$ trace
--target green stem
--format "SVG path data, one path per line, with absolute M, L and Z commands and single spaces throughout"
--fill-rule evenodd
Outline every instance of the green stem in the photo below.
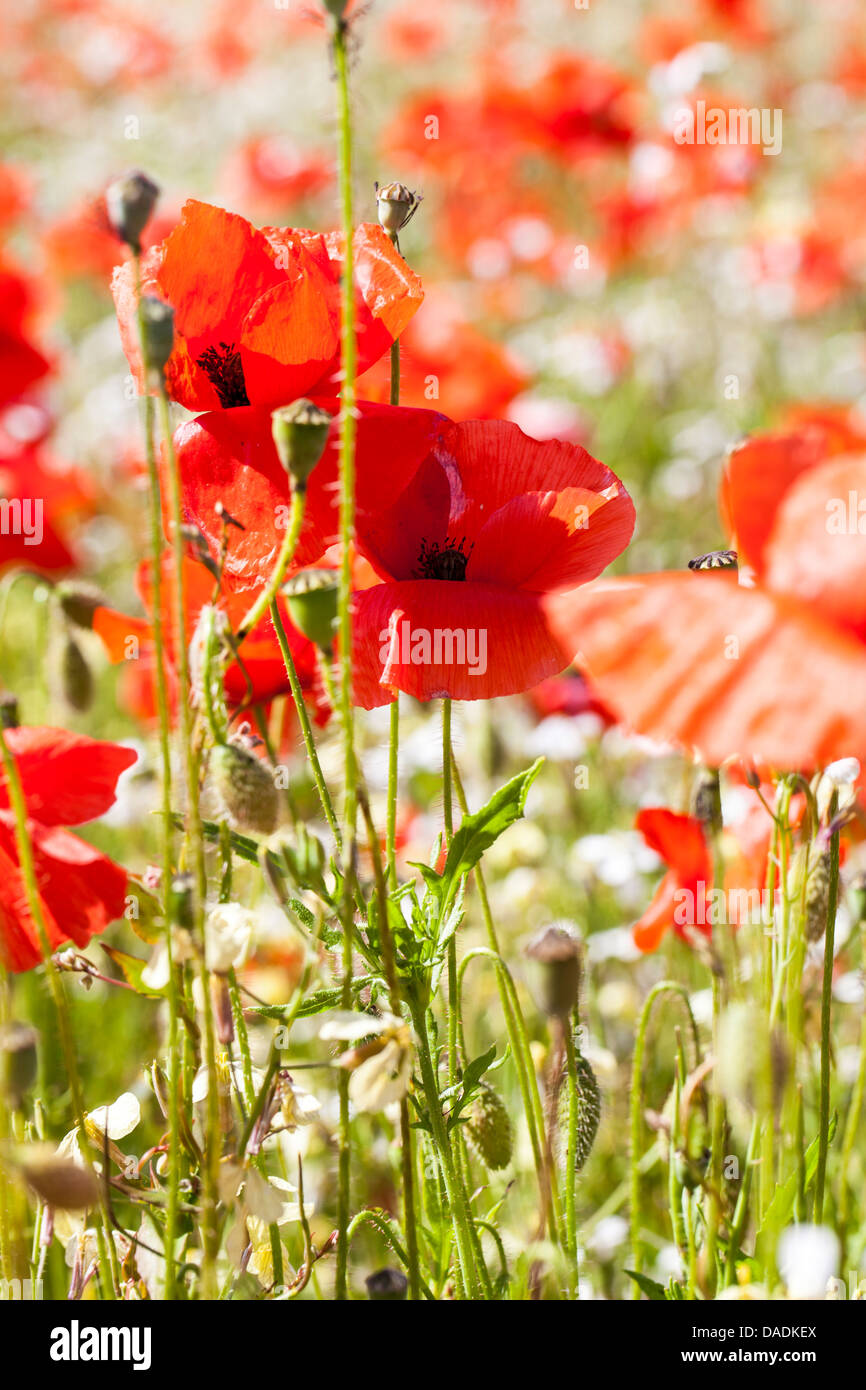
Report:
M 814 1222 L 821 1225 L 823 1217 L 830 1120 L 831 1014 L 835 935 L 835 925 L 838 897 L 839 867 L 839 830 L 830 835 L 830 877 L 827 906 L 827 922 L 824 943 L 824 961 L 821 1015 L 821 1040 L 819 1144 L 814 1211 Z M 832 819 L 836 812 L 837 795 L 834 791 L 828 816 Z
M 302 528 L 305 512 L 306 488 L 294 485 L 288 527 L 273 571 L 267 585 L 258 596 L 246 615 L 236 635 L 238 646 L 260 622 L 276 599 L 287 571 L 293 559 Z
M 392 702 L 390 710 L 386 838 L 386 845 L 389 885 L 392 889 L 396 889 L 398 885 L 396 861 L 396 824 L 398 792 L 399 720 L 400 716 L 399 697 Z
M 159 396 L 160 421 L 166 451 L 174 565 L 174 590 L 180 724 L 187 797 L 187 832 L 194 883 L 194 921 L 199 949 L 199 974 L 201 985 L 204 1028 L 204 1061 L 208 1075 L 203 1181 L 202 1266 L 202 1290 L 205 1298 L 214 1298 L 217 1292 L 216 1269 L 219 1236 L 217 1219 L 218 1181 L 221 1147 L 215 1027 L 210 987 L 206 963 L 205 906 L 208 885 L 204 849 L 204 838 L 199 803 L 199 769 L 193 734 L 188 646 L 186 639 L 186 595 L 184 573 L 184 548 L 180 475 L 172 434 L 168 397 L 163 383 Z
M 357 781 L 352 700 L 352 623 L 351 619 L 352 553 L 354 538 L 357 341 L 355 324 L 352 163 L 352 136 L 347 53 L 348 24 L 341 17 L 333 20 L 333 50 L 336 80 L 338 128 L 338 178 L 343 248 L 343 267 L 341 301 L 341 368 L 339 469 L 341 562 L 339 574 L 338 625 L 341 670 L 340 714 L 343 731 L 345 788 L 343 824 L 345 849 L 341 914 L 343 937 L 343 1008 L 350 1009 L 352 996 L 354 891 L 356 845 Z M 348 1088 L 349 1076 L 345 1068 L 340 1073 L 339 1098 L 340 1103 L 335 1298 L 338 1302 L 348 1297 L 348 1232 L 350 1201 L 351 1147 Z

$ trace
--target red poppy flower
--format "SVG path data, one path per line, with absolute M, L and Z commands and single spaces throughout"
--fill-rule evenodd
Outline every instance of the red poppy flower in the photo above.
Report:
M 633 928 L 634 941 L 641 951 L 650 952 L 657 949 L 667 931 L 672 928 L 687 943 L 692 932 L 697 931 L 706 936 L 711 935 L 706 908 L 707 895 L 712 886 L 713 866 L 701 823 L 692 817 L 657 807 L 641 809 L 636 819 L 636 826 L 646 842 L 668 865 L 668 871 L 661 880 L 650 905 Z
M 0 437 L 0 571 L 11 565 L 20 565 L 50 575 L 63 573 L 74 566 L 75 560 L 69 544 L 74 521 L 93 509 L 94 493 L 89 480 L 76 470 L 54 464 L 36 447 L 15 447 L 13 441 L 6 443 Z
M 164 298 L 175 310 L 176 344 L 165 373 L 170 396 L 193 411 L 252 405 L 274 406 L 336 386 L 340 357 L 340 279 L 342 263 L 339 235 L 280 228 L 255 229 L 242 217 L 191 199 L 185 205 L 180 222 L 165 242 L 147 252 L 142 264 L 143 291 Z M 364 223 L 354 234 L 359 367 L 361 373 L 379 359 L 403 330 L 423 298 L 420 280 L 406 265 L 380 226 Z M 113 286 L 123 347 L 141 389 L 142 374 L 137 332 L 134 268 L 130 261 L 115 271 Z
M 260 589 L 269 579 L 285 535 L 291 496 L 289 479 L 279 461 L 272 438 L 270 411 L 252 407 L 207 413 L 180 426 L 174 437 L 182 484 L 184 521 L 197 527 L 207 539 L 216 560 L 224 539 L 224 529 L 216 508 L 220 502 L 243 528 L 228 527 L 223 587 L 233 591 Z M 360 403 L 356 450 L 357 486 L 356 501 L 359 517 L 389 508 L 438 437 L 444 417 L 434 411 Z M 308 484 L 304 525 L 296 552 L 294 569 L 315 563 L 338 536 L 338 426 L 335 421 L 327 447 Z M 340 409 L 337 400 L 318 401 L 334 415 Z
M 103 606 L 94 615 L 93 628 L 101 638 L 111 660 L 117 664 L 132 661 L 134 702 L 140 716 L 149 720 L 156 717 L 156 657 L 150 620 L 133 617 Z M 256 626 L 240 646 L 240 662 L 230 663 L 225 675 L 225 691 L 229 705 L 262 704 L 291 691 L 281 653 L 269 616 Z M 314 705 L 318 723 L 327 723 L 330 710 L 321 685 L 315 649 L 293 626 L 281 602 L 281 615 L 301 685 Z M 176 670 L 177 636 L 174 615 L 173 552 L 164 552 L 159 598 L 165 624 L 164 632 L 169 696 L 174 708 L 178 698 Z M 186 611 L 185 641 L 189 644 L 203 607 L 214 602 L 214 578 L 205 566 L 186 558 L 184 572 Z M 238 629 L 250 604 L 246 597 L 232 594 L 219 596 L 218 605 L 226 614 L 233 629 Z M 153 613 L 155 597 L 149 562 L 140 565 L 136 584 L 147 614 Z
M 548 626 L 540 602 L 545 593 L 572 589 L 600 573 L 627 545 L 634 527 L 634 509 L 628 494 L 613 473 L 579 446 L 531 440 L 515 425 L 499 421 L 444 422 L 436 445 L 421 462 L 392 454 L 392 475 L 409 466 L 408 485 L 390 508 L 358 516 L 357 545 L 384 582 L 354 596 L 355 700 L 367 709 L 390 701 L 398 688 L 424 700 L 445 695 L 464 700 L 523 692 L 568 664 L 567 654 Z
M 866 454 L 833 454 L 834 444 L 810 427 L 784 436 L 756 436 L 730 454 L 722 487 L 722 506 L 743 560 L 755 573 L 759 588 L 747 587 L 725 572 L 657 574 L 604 582 L 575 596 L 567 607 L 554 597 L 544 607 L 556 635 L 577 653 L 598 692 L 626 724 L 641 733 L 694 748 L 706 762 L 717 765 L 736 754 L 779 768 L 813 769 L 843 756 L 866 757 L 862 711 L 866 702 L 866 517 L 860 518 L 856 499 L 866 497 Z
M 225 191 L 227 202 L 247 208 L 256 215 L 267 217 L 284 213 L 287 209 L 328 189 L 333 182 L 332 162 L 327 154 L 302 148 L 281 135 L 269 135 L 246 139 L 233 151 L 220 178 L 220 185 Z
M 115 803 L 117 778 L 137 760 L 134 750 L 48 727 L 22 727 L 6 732 L 6 742 L 15 757 L 29 814 L 29 827 L 42 910 L 50 946 L 56 948 L 69 939 L 81 947 L 123 913 L 127 886 L 127 872 L 62 827 L 81 824 L 104 814 Z M 16 973 L 34 968 L 42 959 L 37 928 L 30 915 L 18 857 L 14 819 L 5 778 L 0 771 L 0 952 L 5 968 Z
M 0 255 L 0 407 L 21 396 L 28 388 L 48 374 L 51 365 L 31 339 L 31 322 L 34 310 L 34 288 L 10 261 Z

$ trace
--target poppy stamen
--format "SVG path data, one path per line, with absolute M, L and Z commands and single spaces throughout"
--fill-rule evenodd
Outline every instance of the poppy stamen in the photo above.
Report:
M 222 407 L 229 408 L 249 405 L 240 353 L 235 345 L 222 342 L 217 346 L 208 347 L 198 358 L 197 363 L 203 369 L 216 390 Z
M 468 551 L 464 552 L 467 537 L 463 536 L 459 542 L 454 538 L 447 538 L 444 544 L 440 546 L 439 542 L 428 543 L 422 536 L 421 547 L 418 558 L 421 578 L 465 582 L 467 566 L 474 547 L 474 542 L 470 544 Z

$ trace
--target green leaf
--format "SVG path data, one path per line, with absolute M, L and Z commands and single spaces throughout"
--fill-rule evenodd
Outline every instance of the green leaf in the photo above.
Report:
M 295 1015 L 296 1019 L 307 1018 L 330 1009 L 340 1008 L 342 1004 L 342 986 L 321 988 L 307 996 L 300 1005 Z M 285 1017 L 288 1004 L 284 1005 L 262 1005 L 246 1010 L 261 1017 L 282 1021 Z M 374 982 L 375 977 L 371 975 L 353 977 L 351 984 L 352 995 L 356 1000 L 362 991 Z
M 635 1271 L 625 1269 L 624 1271 L 638 1286 L 650 1301 L 667 1301 L 667 1294 L 665 1289 L 662 1285 Z
M 794 1209 L 797 1194 L 798 1174 L 796 1170 L 783 1183 L 778 1185 L 756 1236 L 756 1252 L 768 1242 L 772 1241 L 774 1235 L 790 1222 Z M 804 1158 L 804 1189 L 808 1192 L 816 1176 L 819 1153 L 819 1140 L 817 1136 L 807 1148 Z M 830 1121 L 828 1133 L 828 1145 L 832 1144 L 837 1128 L 838 1116 L 834 1113 Z

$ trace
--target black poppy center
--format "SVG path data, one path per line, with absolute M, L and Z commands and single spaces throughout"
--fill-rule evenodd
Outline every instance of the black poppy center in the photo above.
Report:
M 428 543 L 423 537 L 418 559 L 421 578 L 432 579 L 451 581 L 465 581 L 467 566 L 474 546 L 470 545 L 468 551 L 463 550 L 467 540 L 464 536 L 460 541 L 449 537 L 442 546 L 437 542 Z
M 222 407 L 227 408 L 249 405 L 240 353 L 234 344 L 221 343 L 217 346 L 208 347 L 198 358 L 197 363 L 203 369 L 216 390 Z

